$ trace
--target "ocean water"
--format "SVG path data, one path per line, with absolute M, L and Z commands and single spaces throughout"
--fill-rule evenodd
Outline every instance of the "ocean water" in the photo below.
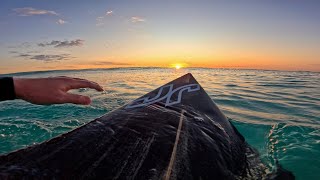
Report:
M 277 159 L 283 167 L 293 172 L 297 179 L 320 179 L 320 73 L 312 72 L 297 72 L 275 71 L 219 69 L 210 69 L 188 68 L 179 70 L 162 68 L 126 68 L 124 69 L 102 69 L 88 70 L 35 72 L 11 74 L 11 76 L 27 77 L 32 78 L 36 77 L 67 76 L 87 79 L 98 82 L 104 87 L 105 92 L 98 92 L 88 89 L 73 90 L 73 92 L 90 96 L 93 100 L 91 105 L 87 106 L 73 105 L 69 104 L 45 106 L 34 105 L 20 100 L 0 102 L 0 155 L 44 141 L 74 129 L 139 97 L 168 82 L 186 73 L 191 72 L 213 100 L 233 123 L 250 144 L 259 151 L 262 159 L 272 169 Z

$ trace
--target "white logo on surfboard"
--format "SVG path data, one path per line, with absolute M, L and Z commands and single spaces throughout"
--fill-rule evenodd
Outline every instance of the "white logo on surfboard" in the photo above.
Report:
M 148 97 L 146 97 L 135 100 L 129 104 L 124 108 L 128 109 L 140 107 L 143 107 L 160 101 L 165 100 L 165 106 L 169 106 L 177 104 L 181 102 L 182 97 L 182 93 L 185 91 L 190 92 L 188 93 L 200 90 L 200 88 L 199 84 L 190 84 L 175 88 L 174 90 L 173 88 L 173 84 L 169 84 L 169 85 L 162 86 L 159 90 L 156 96 L 152 98 Z M 178 93 L 178 97 L 177 100 L 171 101 L 172 96 L 174 93 Z M 168 92 L 166 94 L 162 95 L 162 92 L 168 88 L 169 88 Z

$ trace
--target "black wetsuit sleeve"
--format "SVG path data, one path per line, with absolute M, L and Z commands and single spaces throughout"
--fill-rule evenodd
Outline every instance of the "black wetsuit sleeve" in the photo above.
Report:
M 16 98 L 13 79 L 12 77 L 2 77 L 4 78 L 0 78 L 0 101 L 8 100 L 12 100 Z

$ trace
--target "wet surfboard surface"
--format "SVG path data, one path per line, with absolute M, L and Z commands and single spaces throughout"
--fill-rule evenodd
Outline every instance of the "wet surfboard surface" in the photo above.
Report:
M 126 105 L 90 122 L 84 126 L 40 144 L 16 151 L 0 157 L 0 178 L 17 179 L 23 178 L 38 179 L 203 179 L 233 179 L 260 178 L 265 176 L 265 168 L 260 161 L 257 153 L 247 144 L 242 136 L 223 114 L 191 74 L 187 74 L 175 80 L 166 84 Z

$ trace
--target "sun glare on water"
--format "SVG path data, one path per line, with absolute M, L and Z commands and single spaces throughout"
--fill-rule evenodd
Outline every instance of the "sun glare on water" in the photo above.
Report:
M 175 67 L 176 69 L 180 69 L 182 66 L 180 64 L 176 64 Z

